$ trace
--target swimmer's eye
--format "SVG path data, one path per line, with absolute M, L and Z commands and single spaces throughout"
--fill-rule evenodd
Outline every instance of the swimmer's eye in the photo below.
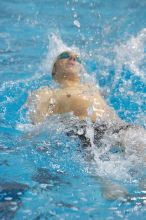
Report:
M 60 59 L 68 59 L 73 56 L 68 52 L 64 52 L 60 54 L 57 59 L 59 60 Z M 81 60 L 79 56 L 77 55 L 75 58 L 75 60 L 79 63 L 81 63 Z
M 66 59 L 70 58 L 70 54 L 68 52 L 65 52 L 61 53 L 58 57 L 58 59 Z

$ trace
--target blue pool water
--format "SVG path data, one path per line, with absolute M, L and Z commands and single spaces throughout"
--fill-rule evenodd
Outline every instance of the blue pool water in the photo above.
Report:
M 126 121 L 146 128 L 146 65 L 145 61 L 146 45 L 146 0 L 128 0 L 91 0 L 67 0 L 60 0 L 56 1 L 50 0 L 3 0 L 0 4 L 0 109 L 0 219 L 31 219 L 35 220 L 52 219 L 66 220 L 83 219 L 107 220 L 118 219 L 133 220 L 140 219 L 144 220 L 146 212 L 146 191 L 139 185 L 145 185 L 144 179 L 145 175 L 145 162 L 141 156 L 131 153 L 124 157 L 117 154 L 110 155 L 109 160 L 101 160 L 97 151 L 96 161 L 89 160 L 86 154 L 79 144 L 79 140 L 67 137 L 64 133 L 58 117 L 51 118 L 41 127 L 35 127 L 30 124 L 27 111 L 24 104 L 29 92 L 45 85 L 54 86 L 51 80 L 51 67 L 54 57 L 63 50 L 70 47 L 79 52 L 89 75 L 89 80 L 96 78 L 97 83 L 105 94 L 107 102 L 113 106 L 119 116 Z M 120 200 L 108 201 L 103 197 L 99 175 L 107 178 L 127 188 L 132 198 L 127 201 Z M 145 137 L 141 136 L 144 145 L 146 145 Z

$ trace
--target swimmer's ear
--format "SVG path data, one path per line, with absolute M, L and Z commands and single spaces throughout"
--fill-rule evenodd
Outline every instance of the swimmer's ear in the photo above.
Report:
M 56 65 L 54 63 L 52 71 L 52 76 L 54 79 L 56 72 Z

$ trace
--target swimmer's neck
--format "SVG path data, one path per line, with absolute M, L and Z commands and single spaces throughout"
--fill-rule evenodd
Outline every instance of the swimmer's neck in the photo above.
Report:
M 77 80 L 63 80 L 60 84 L 61 88 L 75 87 L 79 87 L 81 84 L 80 80 L 76 79 Z

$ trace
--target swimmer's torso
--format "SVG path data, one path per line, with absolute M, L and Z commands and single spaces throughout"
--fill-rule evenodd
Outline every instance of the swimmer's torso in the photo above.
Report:
M 50 106 L 49 104 L 49 108 L 52 108 L 53 113 L 60 113 L 58 114 L 69 112 L 73 112 L 73 114 L 77 116 L 82 120 L 84 120 L 87 116 L 92 118 L 93 121 L 96 121 L 97 117 L 104 117 L 106 111 L 106 115 L 108 110 L 110 113 L 110 109 L 102 98 L 95 86 L 93 87 L 86 85 L 82 85 L 74 87 L 69 87 L 57 90 L 54 91 L 52 97 L 53 95 L 54 102 L 53 109 L 51 104 Z
M 48 87 L 42 88 L 34 92 L 32 92 L 28 98 L 27 103 L 30 106 L 33 102 L 35 107 L 30 110 L 30 116 L 33 123 L 37 123 L 42 121 L 48 116 L 52 114 L 59 114 L 71 112 L 76 116 L 78 116 L 80 120 L 84 120 L 88 117 L 90 117 L 94 123 L 98 117 L 99 118 L 105 119 L 105 115 L 111 119 L 115 119 L 116 118 L 116 114 L 115 113 L 106 103 L 95 86 L 93 85 L 86 85 L 80 84 L 76 86 L 71 86 L 59 89 L 53 90 L 49 89 Z

